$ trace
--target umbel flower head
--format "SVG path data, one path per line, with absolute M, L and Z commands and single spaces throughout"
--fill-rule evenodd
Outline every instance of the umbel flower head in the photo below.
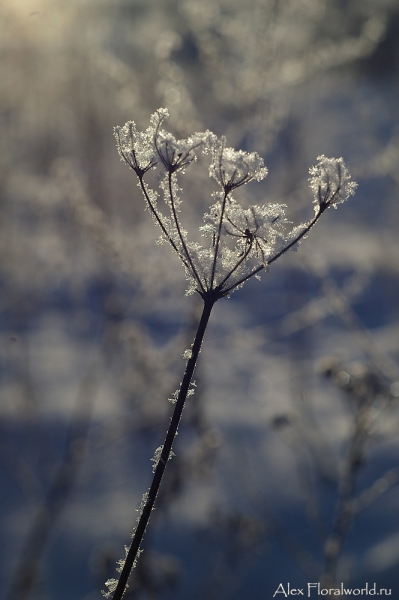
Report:
M 253 180 L 260 181 L 266 177 L 267 171 L 262 159 L 256 152 L 250 153 L 227 147 L 225 137 L 219 138 L 210 131 L 195 134 L 185 139 L 177 139 L 161 127 L 169 112 L 161 108 L 152 115 L 149 127 L 143 132 L 139 132 L 134 122 L 130 121 L 114 130 L 121 159 L 135 171 L 149 211 L 155 223 L 161 230 L 160 242 L 169 242 L 184 266 L 189 284 L 187 293 L 198 292 L 203 298 L 210 297 L 216 299 L 228 295 L 263 270 L 288 250 L 295 249 L 327 208 L 342 202 L 355 192 L 357 184 L 352 182 L 343 160 L 319 156 L 317 165 L 310 169 L 310 186 L 314 193 L 315 215 L 310 221 L 289 229 L 285 214 L 286 205 L 280 204 L 254 205 L 244 209 L 232 195 L 233 191 Z M 200 244 L 191 240 L 181 221 L 181 189 L 178 182 L 178 176 L 185 176 L 186 170 L 197 158 L 200 153 L 210 157 L 209 176 L 215 180 L 218 189 L 213 192 L 213 203 L 203 217 L 204 224 L 199 227 L 205 243 Z M 167 209 L 161 210 L 158 205 L 159 193 L 148 186 L 145 176 L 148 171 L 156 168 L 160 170 L 159 185 Z
M 317 156 L 318 164 L 308 169 L 311 176 L 309 179 L 310 186 L 314 194 L 315 212 L 319 210 L 322 212 L 327 208 L 332 206 L 337 209 L 337 205 L 345 201 L 356 192 L 357 183 L 351 181 L 351 177 L 345 165 L 343 158 L 328 158 L 323 155 Z
M 241 150 L 236 151 L 232 148 L 226 148 L 226 138 L 223 136 L 218 140 L 215 135 L 213 141 L 211 148 L 212 158 L 212 162 L 209 169 L 209 175 L 214 178 L 224 191 L 229 192 L 245 184 L 254 179 L 259 182 L 266 177 L 268 170 L 264 165 L 263 160 L 256 152 L 248 153 Z

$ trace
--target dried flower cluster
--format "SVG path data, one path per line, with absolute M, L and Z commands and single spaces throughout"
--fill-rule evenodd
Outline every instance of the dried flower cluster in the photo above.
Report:
M 357 187 L 357 183 L 351 181 L 351 176 L 346 167 L 342 157 L 338 159 L 332 158 L 328 158 L 323 155 L 317 156 L 318 164 L 308 169 L 311 176 L 309 179 L 310 186 L 314 194 L 315 212 L 324 212 L 325 209 L 331 206 L 337 207 L 338 204 L 342 203 L 355 193 Z
M 168 110 L 160 108 L 152 115 L 150 126 L 143 132 L 139 132 L 133 120 L 115 129 L 118 150 L 121 157 L 136 173 L 150 213 L 162 232 L 160 242 L 168 241 L 183 263 L 189 283 L 188 294 L 196 291 L 203 297 L 211 295 L 215 298 L 228 295 L 250 278 L 256 275 L 289 249 L 294 249 L 326 209 L 346 200 L 356 190 L 356 184 L 352 182 L 343 160 L 319 156 L 317 165 L 310 169 L 310 185 L 315 197 L 315 218 L 290 230 L 285 215 L 285 205 L 275 204 L 255 205 L 245 209 L 235 199 L 232 194 L 234 190 L 253 180 L 260 181 L 266 177 L 267 171 L 262 159 L 256 152 L 250 153 L 226 147 L 225 137 L 219 138 L 211 132 L 196 133 L 186 139 L 177 140 L 174 136 L 161 128 L 163 122 L 168 116 Z M 213 203 L 204 217 L 204 224 L 200 228 L 202 236 L 209 242 L 206 246 L 190 240 L 180 221 L 181 201 L 177 173 L 184 174 L 187 167 L 197 159 L 198 152 L 210 156 L 209 176 L 214 179 L 219 189 L 213 193 Z M 160 186 L 169 214 L 163 214 L 158 205 L 159 193 L 150 188 L 144 180 L 145 174 L 151 169 L 160 167 Z
M 230 293 L 258 274 L 288 250 L 294 249 L 328 207 L 344 201 L 355 191 L 356 184 L 350 182 L 350 176 L 342 159 L 329 159 L 320 155 L 317 165 L 310 170 L 310 184 L 315 196 L 315 215 L 310 221 L 289 229 L 285 214 L 285 205 L 277 204 L 254 205 L 244 209 L 231 194 L 234 190 L 253 180 L 261 181 L 268 173 L 263 161 L 257 153 L 249 153 L 228 148 L 224 137 L 219 138 L 211 132 L 196 133 L 186 139 L 178 140 L 160 127 L 168 114 L 167 109 L 159 109 L 151 118 L 151 125 L 143 132 L 139 132 L 133 121 L 115 129 L 118 151 L 122 159 L 135 171 L 150 214 L 161 231 L 161 242 L 168 241 L 179 256 L 185 269 L 189 283 L 188 293 L 198 292 L 204 300 L 203 310 L 192 347 L 183 353 L 187 360 L 185 372 L 179 388 L 170 399 L 174 407 L 164 444 L 158 447 L 153 458 L 153 479 L 149 490 L 145 493 L 130 546 L 124 559 L 119 562 L 120 579 L 108 579 L 103 595 L 114 600 L 121 600 L 128 583 L 129 576 L 136 563 L 140 548 L 158 492 L 166 465 L 173 454 L 172 448 L 186 400 L 194 391 L 193 375 L 212 309 L 216 301 Z M 183 175 L 192 162 L 196 161 L 199 153 L 210 156 L 209 176 L 215 180 L 218 189 L 212 193 L 213 203 L 203 218 L 204 224 L 198 229 L 207 243 L 202 245 L 190 239 L 180 220 L 181 203 L 178 173 Z M 144 179 L 147 171 L 160 168 L 159 183 L 168 212 L 161 211 L 158 205 L 159 193 L 152 189 Z

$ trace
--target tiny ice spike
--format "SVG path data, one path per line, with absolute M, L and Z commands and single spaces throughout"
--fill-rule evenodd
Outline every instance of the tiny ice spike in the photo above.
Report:
M 197 292 L 204 298 L 210 296 L 216 298 L 227 296 L 253 276 L 259 276 L 260 272 L 290 249 L 295 249 L 327 208 L 343 202 L 356 191 L 357 184 L 353 182 L 342 158 L 328 158 L 323 155 L 319 156 L 317 164 L 310 169 L 310 186 L 314 194 L 315 216 L 310 221 L 289 229 L 285 214 L 286 205 L 280 204 L 254 205 L 244 209 L 232 195 L 233 191 L 253 180 L 260 181 L 265 178 L 268 172 L 261 157 L 255 152 L 250 153 L 227 147 L 225 137 L 219 138 L 210 131 L 196 133 L 185 139 L 177 139 L 161 127 L 168 114 L 167 109 L 160 108 L 151 116 L 149 127 L 143 132 L 139 132 L 135 123 L 130 121 L 114 130 L 120 157 L 136 174 L 149 211 L 155 223 L 161 230 L 160 242 L 168 241 L 179 256 L 184 267 L 189 284 L 187 294 Z M 215 180 L 219 190 L 213 192 L 213 203 L 203 218 L 204 223 L 199 229 L 206 243 L 202 244 L 190 240 L 181 222 L 181 188 L 178 181 L 185 173 L 190 164 L 197 160 L 199 153 L 210 156 L 209 176 Z M 160 168 L 159 185 L 167 209 L 163 211 L 158 206 L 159 193 L 149 187 L 144 178 L 148 170 Z

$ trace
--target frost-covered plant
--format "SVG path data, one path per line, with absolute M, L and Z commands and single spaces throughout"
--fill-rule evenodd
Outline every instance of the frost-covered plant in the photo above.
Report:
M 164 444 L 156 450 L 153 460 L 154 477 L 149 491 L 144 494 L 130 548 L 126 552 L 126 559 L 119 561 L 120 578 L 106 581 L 108 592 L 104 592 L 105 597 L 120 600 L 127 586 L 127 580 L 140 552 L 140 545 L 152 511 L 166 465 L 172 454 L 172 447 L 186 399 L 193 391 L 193 374 L 212 309 L 216 301 L 229 295 L 252 277 L 256 277 L 288 250 L 295 249 L 327 208 L 343 202 L 354 194 L 357 184 L 352 181 L 343 159 L 329 158 L 319 155 L 317 165 L 311 168 L 309 182 L 314 195 L 314 215 L 311 220 L 291 228 L 285 216 L 286 206 L 281 204 L 254 205 L 244 209 L 232 195 L 235 190 L 253 180 L 262 181 L 268 172 L 260 155 L 227 147 L 225 137 L 219 138 L 211 132 L 196 133 L 186 139 L 178 139 L 161 128 L 169 112 L 161 108 L 152 115 L 149 127 L 142 133 L 133 121 L 115 129 L 118 150 L 122 160 L 135 171 L 150 214 L 161 231 L 160 242 L 169 242 L 183 264 L 189 284 L 187 294 L 198 292 L 205 303 L 192 348 L 183 355 L 188 359 L 180 389 L 172 396 L 175 406 Z M 178 176 L 183 178 L 187 169 L 201 154 L 210 156 L 209 176 L 215 180 L 218 189 L 212 193 L 213 202 L 204 216 L 200 231 L 204 240 L 203 244 L 191 240 L 181 222 L 181 191 Z M 159 194 L 145 182 L 145 175 L 152 169 L 159 169 L 159 185 L 167 211 L 162 211 L 158 204 Z

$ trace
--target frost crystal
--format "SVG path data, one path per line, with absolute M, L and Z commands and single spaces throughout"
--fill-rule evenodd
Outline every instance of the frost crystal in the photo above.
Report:
M 188 390 L 187 394 L 187 398 L 193 396 L 195 394 L 195 390 L 197 386 L 196 381 L 192 381 L 190 384 L 190 388 Z
M 327 207 L 332 206 L 337 207 L 337 204 L 342 203 L 355 193 L 357 187 L 357 183 L 351 181 L 351 177 L 342 158 L 327 158 L 324 154 L 317 157 L 318 163 L 309 169 L 310 176 L 309 183 L 314 195 L 315 211 L 321 210 L 323 212 Z
M 152 469 L 153 473 L 155 473 L 156 468 L 158 464 L 161 459 L 161 457 L 163 449 L 163 445 L 158 447 L 155 451 L 154 456 L 151 460 L 154 463 Z M 168 461 L 172 459 L 172 457 L 176 455 L 171 451 L 170 451 L 168 459 Z
M 102 591 L 102 595 L 107 599 L 111 598 L 113 593 L 116 589 L 118 582 L 119 581 L 113 578 L 112 579 L 108 579 L 105 583 L 105 584 L 108 589 L 108 591 Z
M 172 397 L 167 400 L 173 404 L 175 404 L 177 401 L 180 390 L 180 388 L 173 392 Z
M 118 567 L 116 570 L 117 570 L 117 572 L 121 573 L 125 564 L 127 556 L 129 551 L 129 547 L 125 545 L 124 547 L 125 553 L 125 558 L 117 561 Z
M 288 250 L 295 249 L 327 208 L 343 202 L 356 191 L 357 184 L 353 182 L 342 158 L 328 158 L 323 155 L 319 156 L 317 164 L 309 170 L 310 174 L 309 182 L 314 195 L 315 215 L 309 222 L 301 224 L 291 229 L 285 217 L 285 205 L 275 204 L 254 205 L 244 209 L 232 196 L 233 191 L 253 180 L 260 181 L 266 177 L 267 171 L 262 159 L 256 152 L 250 153 L 227 147 L 225 137 L 219 138 L 211 132 L 196 133 L 180 141 L 160 127 L 168 116 L 167 109 L 158 109 L 151 118 L 151 125 L 143 132 L 139 132 L 135 123 L 131 120 L 123 126 L 114 128 L 120 157 L 136 172 L 149 211 L 155 223 L 162 230 L 159 243 L 167 241 L 178 255 L 184 267 L 189 284 L 187 295 L 197 291 L 203 298 L 211 296 L 215 299 L 229 295 L 253 276 L 258 277 L 259 273 Z M 192 242 L 181 221 L 182 190 L 179 185 L 180 179 L 192 162 L 196 161 L 199 153 L 210 156 L 209 174 L 216 182 L 219 189 L 213 193 L 213 203 L 203 218 L 204 224 L 199 228 L 205 243 Z M 158 204 L 159 194 L 144 181 L 144 176 L 148 170 L 158 167 L 161 171 L 159 185 L 166 207 L 162 211 Z M 190 349 L 183 354 L 185 359 L 190 359 Z M 175 403 L 177 397 L 176 392 L 170 400 Z
M 148 500 L 149 494 L 148 490 L 147 492 L 144 493 L 141 500 L 136 509 L 139 514 L 140 517 L 146 504 Z

